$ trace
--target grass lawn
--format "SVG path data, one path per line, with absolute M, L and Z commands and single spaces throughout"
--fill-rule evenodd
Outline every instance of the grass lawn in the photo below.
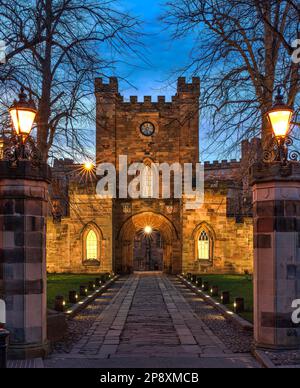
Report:
M 208 281 L 210 284 L 210 286 L 218 286 L 221 294 L 221 291 L 230 291 L 231 303 L 228 308 L 233 311 L 234 309 L 233 304 L 234 298 L 239 297 L 244 298 L 245 302 L 245 312 L 240 315 L 245 319 L 253 323 L 253 282 L 244 276 L 238 275 L 201 275 L 203 281 Z M 220 297 L 218 301 L 221 301 Z
M 47 304 L 49 309 L 54 309 L 55 297 L 59 295 L 64 296 L 67 304 L 66 307 L 70 306 L 68 303 L 69 291 L 76 290 L 79 296 L 79 285 L 88 285 L 88 281 L 94 281 L 97 275 L 87 275 L 55 274 L 51 274 L 47 276 Z

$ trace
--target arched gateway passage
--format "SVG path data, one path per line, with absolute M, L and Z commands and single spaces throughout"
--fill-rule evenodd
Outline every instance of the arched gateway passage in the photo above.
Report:
M 143 229 L 136 233 L 134 241 L 133 252 L 133 269 L 135 272 L 154 271 L 163 271 L 163 240 L 160 232 L 149 228 L 152 231 L 148 233 Z
M 161 270 L 167 273 L 179 273 L 181 270 L 181 253 L 179 237 L 175 227 L 171 221 L 166 217 L 158 213 L 148 212 L 144 212 L 130 217 L 122 226 L 118 234 L 116 244 L 116 270 L 120 272 L 130 272 L 142 270 L 147 271 Z M 146 233 L 147 229 L 151 231 L 150 235 Z

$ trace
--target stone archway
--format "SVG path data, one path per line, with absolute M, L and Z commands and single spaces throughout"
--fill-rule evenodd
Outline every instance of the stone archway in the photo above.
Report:
M 142 212 L 131 217 L 122 225 L 116 238 L 115 265 L 116 272 L 132 272 L 133 268 L 133 254 L 134 240 L 137 232 L 143 230 L 146 226 L 150 226 L 161 234 L 163 241 L 163 271 L 167 273 L 181 273 L 181 245 L 177 230 L 172 222 L 168 218 L 161 214 L 152 212 Z
M 135 272 L 156 271 L 163 271 L 163 239 L 160 232 L 152 228 L 152 232 L 148 235 L 143 229 L 136 233 L 134 241 L 133 254 L 133 269 Z

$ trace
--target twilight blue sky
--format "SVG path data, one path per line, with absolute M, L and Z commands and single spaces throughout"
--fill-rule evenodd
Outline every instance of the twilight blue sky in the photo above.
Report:
M 120 63 L 116 66 L 115 75 L 126 78 L 132 86 L 125 82 L 121 82 L 121 92 L 127 97 L 131 95 L 137 95 L 141 97 L 145 95 L 154 95 L 152 96 L 163 95 L 170 96 L 175 93 L 174 86 L 169 85 L 169 79 L 175 69 L 179 68 L 187 62 L 187 58 L 192 45 L 191 41 L 187 39 L 182 41 L 171 42 L 170 35 L 168 31 L 163 31 L 164 26 L 158 19 L 163 11 L 163 0 L 122 0 L 122 2 L 131 13 L 137 16 L 144 21 L 143 32 L 147 35 L 144 39 L 145 49 L 145 56 L 148 63 L 144 63 L 142 59 L 140 60 L 135 57 L 124 58 L 125 63 Z
M 125 79 L 129 82 L 120 81 L 120 91 L 127 100 L 132 95 L 137 95 L 141 102 L 144 95 L 152 95 L 155 102 L 157 95 L 165 95 L 168 101 L 172 95 L 176 94 L 176 79 L 178 75 L 184 75 L 188 80 L 192 74 L 181 74 L 177 71 L 190 63 L 189 58 L 193 45 L 193 37 L 190 36 L 180 40 L 172 40 L 170 31 L 166 30 L 165 26 L 159 19 L 165 10 L 164 5 L 165 0 L 120 0 L 122 6 L 133 15 L 137 16 L 143 22 L 142 33 L 146 35 L 143 39 L 145 55 L 145 61 L 132 54 L 123 58 L 115 57 L 116 63 L 115 69 L 112 75 Z M 215 155 L 214 152 L 206 151 L 209 142 L 206 137 L 209 128 L 207 123 L 201 114 L 202 120 L 200 123 L 200 159 L 203 161 L 207 160 L 211 161 L 222 158 L 222 155 Z M 232 157 L 240 156 L 232 154 Z

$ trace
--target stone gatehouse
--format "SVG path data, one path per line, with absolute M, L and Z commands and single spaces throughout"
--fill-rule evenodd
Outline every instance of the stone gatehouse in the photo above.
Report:
M 56 160 L 53 167 L 52 206 L 47 228 L 47 268 L 49 272 L 85 273 L 108 272 L 128 272 L 142 270 L 162 270 L 169 273 L 192 272 L 215 272 L 240 273 L 253 270 L 253 227 L 250 191 L 246 179 L 249 160 L 255 152 L 259 152 L 259 140 L 255 139 L 251 142 L 245 141 L 242 146 L 242 160 L 205 163 L 205 204 L 197 210 L 186 210 L 185 199 L 152 199 L 143 194 L 143 198 L 131 200 L 96 198 L 97 177 L 92 173 L 87 176 L 72 160 Z M 96 163 L 113 163 L 119 170 L 118 161 L 120 155 L 128 155 L 128 163 L 142 162 L 146 166 L 156 163 L 197 163 L 199 159 L 199 111 L 200 79 L 194 78 L 190 84 L 183 77 L 178 80 L 177 92 L 170 103 L 162 96 L 155 102 L 149 97 L 144 97 L 143 103 L 133 96 L 128 103 L 119 93 L 117 78 L 111 78 L 106 84 L 102 79 L 96 79 L 95 90 L 97 105 L 96 146 Z M 143 232 L 146 226 L 150 226 L 153 232 L 149 238 Z

